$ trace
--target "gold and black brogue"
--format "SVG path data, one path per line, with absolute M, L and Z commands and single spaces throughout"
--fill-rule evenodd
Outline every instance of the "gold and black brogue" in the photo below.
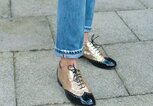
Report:
M 62 70 L 62 68 L 59 63 L 59 66 L 57 70 L 57 79 L 59 84 L 61 85 L 65 92 L 66 97 L 73 103 L 78 105 L 89 106 L 94 106 L 96 104 L 95 99 L 89 87 L 89 86 L 82 76 L 80 70 L 78 69 L 73 65 L 69 65 L 67 68 L 67 70 Z
M 102 53 L 101 53 L 99 49 L 100 45 L 99 45 L 94 42 L 95 38 L 94 37 L 94 33 L 91 38 L 91 41 L 87 41 L 87 42 L 83 44 L 84 52 L 83 57 L 84 57 L 90 61 L 88 62 L 90 62 L 94 65 L 101 68 L 106 69 L 110 69 L 115 68 L 117 64 L 116 61 L 111 58 L 106 56 L 104 57 Z

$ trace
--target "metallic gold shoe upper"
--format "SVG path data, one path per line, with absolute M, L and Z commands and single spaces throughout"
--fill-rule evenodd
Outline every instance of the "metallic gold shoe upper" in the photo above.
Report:
M 87 42 L 83 44 L 84 50 L 84 56 L 89 59 L 102 62 L 103 61 L 105 60 L 104 55 L 103 57 L 102 53 L 100 53 L 99 49 L 93 45 L 94 44 L 89 41 L 87 41 Z
M 115 68 L 117 64 L 116 61 L 111 58 L 107 56 L 104 56 L 100 50 L 99 51 L 99 47 L 101 47 L 101 45 L 95 43 L 94 40 L 95 39 L 98 37 L 94 38 L 94 33 L 91 38 L 91 41 L 87 41 L 87 42 L 83 44 L 84 51 L 84 55 L 83 56 L 89 60 L 92 64 L 98 67 L 106 69 L 111 69 Z
M 80 70 L 75 68 L 75 66 L 73 65 L 69 65 L 67 69 L 68 70 L 62 70 L 60 66 L 58 68 L 58 78 L 64 89 L 72 93 L 77 96 L 82 96 L 85 92 L 87 93 L 91 93 L 91 91 L 87 83 L 82 76 Z

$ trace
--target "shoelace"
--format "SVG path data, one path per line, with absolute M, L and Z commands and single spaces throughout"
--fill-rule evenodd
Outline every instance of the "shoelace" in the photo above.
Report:
M 74 76 L 73 79 L 77 84 L 78 82 L 78 86 L 80 86 L 80 90 L 81 89 L 85 87 L 84 81 L 83 83 L 82 77 L 80 71 L 81 70 L 76 69 L 74 65 L 73 63 L 73 65 L 69 65 L 68 68 L 69 70 L 73 72 Z
M 91 37 L 91 42 L 90 40 L 91 44 L 92 47 L 98 55 L 101 55 L 101 53 L 99 49 L 99 48 L 103 46 L 101 45 L 96 43 L 94 40 L 100 36 L 97 36 L 95 37 L 94 33 Z

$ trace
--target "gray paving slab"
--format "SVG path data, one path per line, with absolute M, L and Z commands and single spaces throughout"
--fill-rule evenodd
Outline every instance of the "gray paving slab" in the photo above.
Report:
M 93 27 L 92 25 L 93 29 L 92 32 L 95 33 L 96 36 L 98 36 L 100 37 L 96 39 L 96 42 L 100 44 L 105 44 L 121 42 L 125 42 L 138 41 L 138 40 L 129 29 L 121 20 L 114 12 L 97 12 L 99 13 L 95 13 L 93 23 Z M 50 16 L 48 17 L 49 21 L 49 22 L 51 26 L 51 31 L 53 32 L 54 38 L 55 40 L 56 32 L 56 25 L 57 27 L 56 18 L 58 17 L 54 16 Z
M 144 6 L 139 2 L 137 1 L 139 0 L 96 0 L 95 12 L 96 11 L 111 11 L 120 10 L 124 10 L 139 9 L 144 9 Z
M 8 52 L 4 53 L 0 53 L 0 106 L 16 106 L 15 99 L 15 91 L 14 80 L 14 76 L 13 61 L 13 57 L 12 53 L 7 53 Z
M 151 0 L 139 0 L 146 6 L 148 7 L 146 8 L 153 8 L 153 1 Z
M 50 25 L 50 29 L 52 33 L 54 41 L 55 41 L 56 37 L 55 39 L 56 34 L 57 22 L 56 24 L 57 18 L 56 16 L 49 16 L 47 17 Z
M 12 21 L 11 21 L 4 19 L 0 19 L 0 39 L 1 37 L 0 44 L 0 51 L 19 51 L 24 50 L 41 49 L 52 49 L 53 47 L 53 41 L 49 27 L 48 23 L 45 17 L 29 17 L 27 18 L 16 18 Z
M 97 105 L 95 106 L 152 106 L 153 104 L 153 100 L 152 102 L 153 96 L 153 95 L 139 95 L 137 96 L 133 96 L 120 98 L 116 98 L 103 100 L 99 100 L 97 101 Z
M 65 96 L 64 91 L 57 83 L 56 70 L 58 63 L 58 58 L 55 58 L 55 56 L 53 52 L 49 51 L 39 51 L 37 52 L 22 52 L 15 54 L 16 60 L 16 77 L 17 81 L 16 82 L 17 89 L 17 94 L 18 106 L 22 106 L 41 105 L 49 104 L 60 103 L 69 102 Z
M 105 46 L 105 50 L 106 50 L 108 54 L 116 60 L 118 64 L 117 71 L 124 82 L 131 95 L 142 94 L 150 93 L 153 92 L 153 55 L 152 57 L 153 51 L 153 42 L 149 42 L 150 41 L 146 42 L 129 43 L 125 44 L 119 44 L 107 46 Z
M 0 18 L 6 18 L 10 17 L 10 13 L 9 0 L 1 0 L 0 3 Z
M 93 31 L 97 37 L 97 35 L 101 36 L 97 39 L 96 39 L 99 44 L 106 44 L 120 42 L 124 42 L 137 41 L 137 39 L 129 29 L 121 20 L 114 12 L 97 12 L 99 13 L 95 13 L 93 24 Z
M 16 56 L 16 75 L 17 79 L 16 83 L 17 87 L 17 94 L 18 102 L 19 106 L 36 105 L 49 104 L 58 103 L 69 102 L 66 97 L 65 98 L 64 92 L 57 83 L 56 80 L 56 67 L 58 63 L 58 58 L 54 57 L 52 53 L 53 52 L 42 51 L 40 52 L 28 52 L 18 53 L 14 56 Z M 122 84 L 120 80 L 114 71 L 108 71 L 99 69 L 94 67 L 87 62 L 86 61 L 86 65 L 82 65 L 81 67 L 85 76 L 93 89 L 94 95 L 95 93 L 96 98 L 105 98 L 110 97 L 127 95 L 127 93 Z M 91 70 L 96 70 L 91 78 L 89 71 L 91 72 Z M 83 60 L 79 60 L 79 64 L 85 63 Z M 89 68 L 88 69 L 88 71 L 85 67 L 90 67 L 90 71 Z M 110 91 L 107 93 L 105 92 Z M 83 70 L 83 69 L 85 69 L 87 70 Z M 100 90 L 103 89 L 102 91 Z M 101 91 L 100 93 L 98 92 Z
M 56 15 L 57 7 L 57 0 L 12 0 L 12 11 L 13 17 L 28 16 L 40 16 L 44 15 L 42 16 L 47 15 Z
M 94 66 L 90 63 L 85 58 L 81 58 L 83 59 L 80 59 L 78 63 L 79 63 L 80 69 L 83 75 L 88 82 L 93 92 L 96 99 L 106 98 L 122 96 L 126 96 L 128 95 L 124 87 L 122 82 L 121 81 L 118 77 L 115 71 L 116 70 L 106 70 L 99 68 L 98 68 Z
M 76 105 L 72 104 L 68 103 L 70 104 L 59 104 L 47 105 L 42 105 L 45 106 L 74 106 Z
M 153 37 L 152 35 L 153 31 L 153 10 L 143 10 L 139 11 L 128 11 L 124 12 L 126 11 L 118 12 L 118 13 L 128 25 L 137 35 L 141 40 L 149 40 L 151 39 L 152 41 Z

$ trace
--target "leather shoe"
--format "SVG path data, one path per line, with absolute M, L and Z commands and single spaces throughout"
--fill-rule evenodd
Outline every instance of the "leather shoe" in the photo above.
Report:
M 61 66 L 60 65 L 59 63 L 59 67 L 57 69 L 57 78 L 58 82 L 63 88 L 65 92 L 66 97 L 73 103 L 78 105 L 89 106 L 94 106 L 96 104 L 95 99 L 92 93 L 90 88 L 89 87 L 89 86 L 82 76 L 80 70 L 75 67 L 73 63 L 73 65 L 69 65 L 66 70 L 63 70 Z
M 83 57 L 84 57 L 90 61 L 88 62 L 90 62 L 94 65 L 101 68 L 107 69 L 111 69 L 115 68 L 117 64 L 116 61 L 109 57 L 104 57 L 100 51 L 99 49 L 100 45 L 96 44 L 94 41 L 95 37 L 94 39 L 94 33 L 91 38 L 91 41 L 88 41 L 83 44 L 84 52 Z

